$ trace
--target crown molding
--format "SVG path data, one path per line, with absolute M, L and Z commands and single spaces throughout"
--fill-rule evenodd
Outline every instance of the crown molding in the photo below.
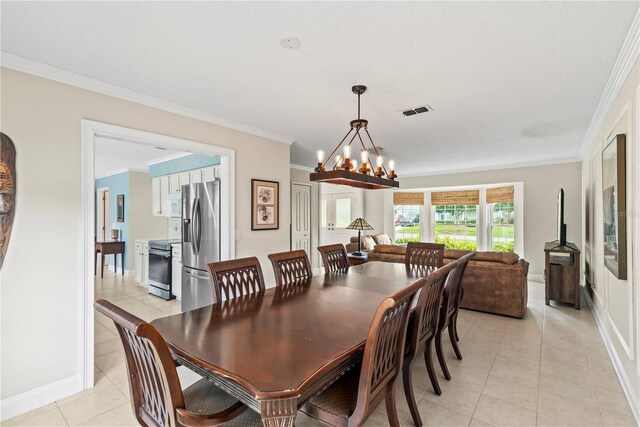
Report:
M 640 55 L 640 8 L 635 16 L 626 38 L 620 51 L 599 102 L 596 108 L 587 132 L 578 152 L 578 158 L 582 160 L 587 150 L 604 121 L 614 102 L 616 97 L 621 89 L 637 59 Z
M 103 173 L 95 176 L 95 180 L 100 179 L 124 173 L 133 172 L 137 172 L 148 173 L 148 171 L 146 170 L 134 168 L 120 168 L 122 169 L 118 169 Z
M 174 160 L 192 155 L 197 153 L 177 153 L 175 154 L 169 155 L 159 158 L 158 158 L 145 162 L 146 165 L 149 166 L 169 161 Z
M 290 168 L 306 171 L 310 172 L 314 172 L 315 171 L 314 168 L 302 165 L 295 164 L 291 163 L 290 166 Z
M 18 71 L 102 94 L 187 117 L 238 131 L 290 145 L 294 142 L 293 138 L 277 134 L 224 118 L 203 111 L 188 107 L 162 99 L 85 76 L 45 64 L 0 50 L 0 63 L 2 67 Z

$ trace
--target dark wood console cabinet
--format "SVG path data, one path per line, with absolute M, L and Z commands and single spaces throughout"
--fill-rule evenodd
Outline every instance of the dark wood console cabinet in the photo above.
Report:
M 551 299 L 559 302 L 574 304 L 575 309 L 580 310 L 580 251 L 575 244 L 567 242 L 566 246 L 562 246 L 557 242 L 545 242 L 545 299 L 546 305 L 549 305 Z

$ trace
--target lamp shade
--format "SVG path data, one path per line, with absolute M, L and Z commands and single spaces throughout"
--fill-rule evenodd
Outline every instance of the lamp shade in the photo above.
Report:
M 362 218 L 357 218 L 350 224 L 345 228 L 347 229 L 360 230 L 371 230 L 375 229 Z

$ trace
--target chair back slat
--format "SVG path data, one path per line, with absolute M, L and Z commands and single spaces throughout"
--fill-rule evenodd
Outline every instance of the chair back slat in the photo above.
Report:
M 364 351 L 360 375 L 357 405 L 352 418 L 365 419 L 370 413 L 385 396 L 387 389 L 395 380 L 402 366 L 408 320 L 414 296 L 424 285 L 424 279 L 420 279 L 383 300 L 377 309 L 372 321 Z
M 416 270 L 424 273 L 425 276 L 436 269 L 442 267 L 443 263 L 444 250 L 445 248 L 444 244 L 419 242 L 408 242 L 405 255 L 405 265 L 407 269 Z
M 321 255 L 325 272 L 326 273 L 333 272 L 339 270 L 345 270 L 349 268 L 349 264 L 346 250 L 343 244 L 335 244 L 331 245 L 321 246 L 317 248 Z
M 441 305 L 444 288 L 450 273 L 454 267 L 453 262 L 432 272 L 425 279 L 425 285 L 420 294 L 414 312 L 414 318 L 409 339 L 409 355 L 415 355 L 429 338 L 435 335 L 437 331 Z
M 276 281 L 276 286 L 286 286 L 306 283 L 312 276 L 311 266 L 307 254 L 303 249 L 293 251 L 277 253 L 268 255 L 272 263 Z
M 184 398 L 175 366 L 167 345 L 158 331 L 150 324 L 125 311 L 105 300 L 99 300 L 94 305 L 97 310 L 114 321 L 123 344 L 127 361 L 127 368 L 130 385 L 132 404 L 136 417 L 142 425 L 151 426 L 176 426 L 176 408 L 184 408 Z
M 213 285 L 215 297 L 217 302 L 230 299 L 257 292 L 265 289 L 265 285 L 262 270 L 259 261 L 256 257 L 243 258 L 207 264 L 207 268 Z
M 456 312 L 458 310 L 461 298 L 462 280 L 467 265 L 471 258 L 475 257 L 475 252 L 471 252 L 453 262 L 455 266 L 450 274 L 445 287 L 445 301 L 443 301 L 443 306 L 446 301 L 446 313 L 449 314 Z

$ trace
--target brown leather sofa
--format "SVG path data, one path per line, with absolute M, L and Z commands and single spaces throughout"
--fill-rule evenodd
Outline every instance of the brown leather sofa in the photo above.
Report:
M 464 295 L 460 307 L 490 313 L 522 318 L 526 311 L 528 291 L 527 284 L 527 278 L 529 263 L 514 253 L 484 252 L 477 252 L 466 268 L 462 283 Z M 404 259 L 406 247 L 398 245 L 377 245 L 368 255 L 369 261 L 379 261 L 404 263 Z M 469 252 L 460 250 L 445 250 L 443 263 L 447 264 Z

